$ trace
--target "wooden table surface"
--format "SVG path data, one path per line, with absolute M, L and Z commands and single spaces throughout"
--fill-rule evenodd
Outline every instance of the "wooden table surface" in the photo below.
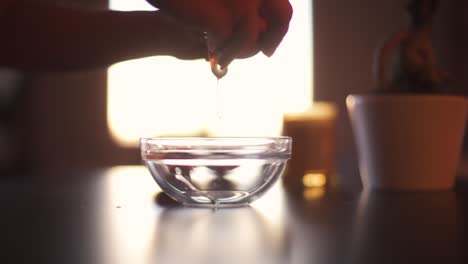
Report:
M 161 203 L 160 190 L 144 166 L 129 167 L 114 167 L 100 170 L 54 176 L 4 177 L 0 178 L 0 263 L 96 263 L 103 264 L 136 263 L 231 263 L 253 264 L 298 263 L 468 263 L 468 233 L 468 189 L 460 187 L 455 191 L 420 193 L 364 193 L 359 190 L 311 189 L 293 195 L 285 192 L 279 182 L 264 196 L 247 207 L 215 210 L 189 208 Z

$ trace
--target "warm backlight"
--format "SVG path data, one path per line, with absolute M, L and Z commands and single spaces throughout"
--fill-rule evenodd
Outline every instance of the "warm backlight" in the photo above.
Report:
M 312 101 L 312 42 L 311 1 L 291 0 L 294 12 L 289 31 L 274 55 L 269 59 L 261 53 L 252 58 L 234 61 L 229 67 L 229 73 L 218 82 L 211 72 L 209 63 L 204 60 L 184 61 L 162 56 L 123 62 L 110 67 L 108 73 L 108 125 L 114 139 L 121 145 L 132 146 L 136 145 L 140 137 L 159 136 L 201 135 L 216 136 L 271 136 L 280 135 L 283 113 L 306 109 Z M 110 8 L 118 10 L 152 9 L 144 0 L 110 0 Z
M 325 173 L 319 172 L 307 172 L 303 177 L 303 185 L 306 187 L 321 187 L 325 186 L 327 182 L 327 178 Z

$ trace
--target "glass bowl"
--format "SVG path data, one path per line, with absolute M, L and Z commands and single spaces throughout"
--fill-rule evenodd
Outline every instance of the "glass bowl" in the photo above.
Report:
M 141 155 L 156 182 L 165 193 L 177 201 L 186 205 L 195 206 L 221 207 L 246 205 L 258 198 L 268 190 L 283 173 L 286 163 L 291 154 L 291 137 L 207 138 L 182 138 L 144 138 L 140 139 Z

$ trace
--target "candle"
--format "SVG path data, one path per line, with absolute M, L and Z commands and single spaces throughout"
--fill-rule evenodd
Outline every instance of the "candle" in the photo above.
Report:
M 337 110 L 335 104 L 318 102 L 311 105 L 308 109 L 303 112 L 297 113 L 288 113 L 283 116 L 283 135 L 290 136 L 293 140 L 292 156 L 283 175 L 283 183 L 287 189 L 294 190 L 302 189 L 305 187 L 322 187 L 337 184 L 334 175 L 335 143 L 335 127 Z

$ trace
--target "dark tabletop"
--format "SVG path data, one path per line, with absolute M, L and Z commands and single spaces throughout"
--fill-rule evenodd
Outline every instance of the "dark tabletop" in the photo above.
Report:
M 0 178 L 0 263 L 113 263 L 240 263 L 244 264 L 281 263 L 467 263 L 468 193 L 461 186 L 455 191 L 419 193 L 365 193 L 360 191 L 331 189 L 309 189 L 293 195 L 284 191 L 280 182 L 264 196 L 247 207 L 215 210 L 187 208 L 164 202 L 166 197 L 160 195 L 160 190 L 144 167 L 117 167 L 108 169 L 56 176 Z

